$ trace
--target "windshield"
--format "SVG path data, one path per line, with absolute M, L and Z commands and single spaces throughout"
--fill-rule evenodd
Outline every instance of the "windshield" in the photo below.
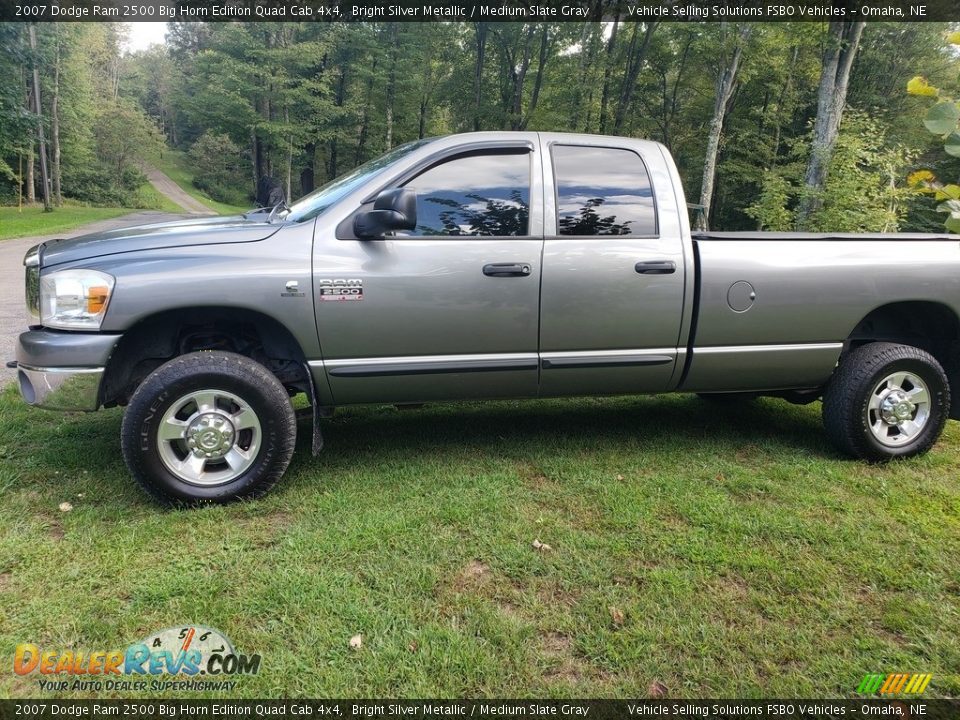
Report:
M 383 170 L 393 162 L 431 141 L 426 139 L 406 143 L 379 157 L 372 160 L 333 180 L 295 202 L 291 207 L 285 218 L 287 221 L 300 222 L 312 219 L 326 211 L 330 206 L 356 189 Z

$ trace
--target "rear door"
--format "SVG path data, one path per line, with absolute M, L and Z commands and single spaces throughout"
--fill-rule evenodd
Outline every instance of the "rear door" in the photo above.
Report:
M 447 151 L 414 176 L 397 182 L 397 186 L 413 187 L 417 193 L 417 229 L 378 241 L 333 238 L 317 245 L 315 286 L 317 317 L 332 394 L 337 404 L 373 402 L 415 402 L 456 399 L 536 396 L 538 376 L 537 342 L 542 241 L 542 170 L 535 135 L 527 147 L 485 147 L 467 152 Z M 345 298 L 337 283 L 348 283 L 351 295 Z M 323 267 L 338 267 L 334 275 Z
M 654 392 L 668 389 L 675 369 L 684 298 L 684 262 L 679 223 L 667 222 L 660 228 L 652 176 L 672 192 L 657 145 L 615 147 L 610 138 L 552 139 L 547 135 L 544 145 L 546 207 L 540 326 L 541 396 L 588 394 Z M 643 147 L 650 148 L 649 157 L 643 157 Z

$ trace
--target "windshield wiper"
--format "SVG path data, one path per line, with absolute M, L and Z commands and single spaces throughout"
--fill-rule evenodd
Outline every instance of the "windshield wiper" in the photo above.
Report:
M 290 209 L 286 204 L 285 200 L 280 200 L 271 210 L 268 216 L 267 221 L 268 223 L 272 222 L 273 218 L 280 212 L 285 211 L 283 210 L 289 211 Z

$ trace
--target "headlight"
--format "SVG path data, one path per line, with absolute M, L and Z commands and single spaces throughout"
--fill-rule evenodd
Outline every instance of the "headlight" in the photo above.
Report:
M 102 272 L 91 270 L 63 270 L 40 276 L 40 304 L 41 324 L 47 327 L 66 329 L 91 330 L 99 329 L 108 304 L 115 280 L 112 276 Z

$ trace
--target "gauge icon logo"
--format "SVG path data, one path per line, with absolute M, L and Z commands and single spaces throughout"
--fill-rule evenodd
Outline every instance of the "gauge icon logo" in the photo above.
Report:
M 163 629 L 147 636 L 137 645 L 131 646 L 127 652 L 128 667 L 132 664 L 139 667 L 143 673 L 157 674 L 158 667 L 167 674 L 212 675 L 256 674 L 259 670 L 261 658 L 258 654 L 248 656 L 237 652 L 229 638 L 218 629 L 206 626 L 184 624 Z

